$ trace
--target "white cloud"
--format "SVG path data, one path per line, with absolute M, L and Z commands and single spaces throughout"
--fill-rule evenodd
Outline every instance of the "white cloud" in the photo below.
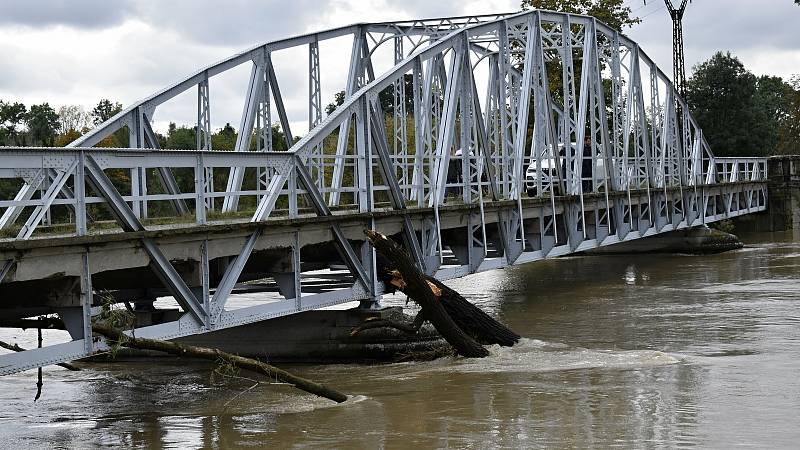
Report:
M 167 86 L 202 67 L 240 51 L 256 43 L 357 22 L 386 21 L 428 17 L 517 11 L 519 0 L 468 0 L 456 3 L 425 0 L 301 0 L 290 3 L 274 0 L 255 3 L 235 0 L 225 2 L 132 0 L 112 3 L 97 0 L 30 2 L 6 0 L 0 4 L 0 55 L 4 55 L 0 78 L 0 98 L 32 104 L 47 101 L 54 107 L 76 103 L 91 108 L 102 97 L 128 104 Z M 787 0 L 762 2 L 754 9 L 752 0 L 707 0 L 690 4 L 685 21 L 687 68 L 710 57 L 716 50 L 729 50 L 740 57 L 752 72 L 787 77 L 800 71 L 800 28 L 800 9 Z M 305 133 L 307 126 L 307 54 L 304 49 L 275 54 L 278 75 L 295 134 Z M 636 13 L 651 13 L 643 23 L 628 32 L 668 75 L 672 73 L 671 24 L 666 11 L 649 6 Z M 212 126 L 219 127 L 230 121 L 237 128 L 249 69 L 245 66 L 234 73 L 212 79 Z M 330 102 L 334 93 L 344 86 L 351 42 L 347 38 L 322 43 L 323 104 Z M 159 108 L 156 126 L 163 130 L 169 121 L 191 124 L 195 121 L 196 92 L 192 90 Z M 385 69 L 392 62 L 388 56 L 377 64 Z

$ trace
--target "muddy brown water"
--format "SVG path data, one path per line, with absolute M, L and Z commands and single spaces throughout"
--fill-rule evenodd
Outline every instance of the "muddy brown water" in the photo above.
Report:
M 83 365 L 81 373 L 47 367 L 42 399 L 35 403 L 35 371 L 0 378 L 0 447 L 5 448 L 260 448 L 674 448 L 679 447 L 728 448 L 739 445 L 761 448 L 798 448 L 800 444 L 800 238 L 781 233 L 743 235 L 746 249 L 713 256 L 661 255 L 571 257 L 481 274 L 452 282 L 455 288 L 526 337 L 518 346 L 509 349 L 493 348 L 491 357 L 479 360 L 448 358 L 432 362 L 377 365 L 292 366 L 294 371 L 354 395 L 342 406 L 305 395 L 288 387 L 240 378 L 220 379 L 207 364 L 173 360 Z M 36 335 L 1 331 L 0 338 L 32 346 Z M 60 339 L 58 334 L 48 333 L 46 340 Z

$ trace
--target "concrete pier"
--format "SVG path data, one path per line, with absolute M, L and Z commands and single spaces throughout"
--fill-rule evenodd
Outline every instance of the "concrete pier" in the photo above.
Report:
M 742 248 L 743 244 L 737 236 L 721 231 L 701 226 L 688 229 L 673 231 L 645 238 L 593 249 L 586 252 L 588 254 L 631 254 L 654 253 L 672 253 L 705 254 L 718 253 Z
M 732 219 L 737 231 L 777 231 L 800 230 L 800 155 L 783 155 L 768 158 L 768 189 L 769 205 L 766 211 L 760 213 L 743 216 Z

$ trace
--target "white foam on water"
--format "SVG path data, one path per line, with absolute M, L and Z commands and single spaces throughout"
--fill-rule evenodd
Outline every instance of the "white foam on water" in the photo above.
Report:
M 798 288 L 798 279 L 750 279 L 745 281 L 728 283 L 721 283 L 709 284 L 705 286 L 696 288 L 687 288 L 683 290 L 703 292 L 726 293 L 758 293 L 769 292 L 774 293 L 779 292 L 796 293 Z
M 445 363 L 432 364 L 415 374 L 407 373 L 406 377 L 430 371 L 442 371 L 466 373 L 535 373 L 593 369 L 627 369 L 651 367 L 676 364 L 682 361 L 679 357 L 658 351 L 650 350 L 602 350 L 573 347 L 564 344 L 543 342 L 539 340 L 523 338 L 515 347 L 489 346 L 490 356 L 485 358 L 446 358 L 440 361 Z

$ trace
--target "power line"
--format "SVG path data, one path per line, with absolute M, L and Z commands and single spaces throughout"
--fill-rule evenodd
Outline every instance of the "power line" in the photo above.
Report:
M 645 19 L 645 18 L 650 16 L 665 9 L 667 7 L 664 5 L 661 6 L 640 17 L 641 20 Z
M 631 10 L 631 13 L 633 13 L 645 8 L 648 6 L 645 2 L 644 4 L 638 7 Z M 629 6 L 630 8 L 630 5 Z

